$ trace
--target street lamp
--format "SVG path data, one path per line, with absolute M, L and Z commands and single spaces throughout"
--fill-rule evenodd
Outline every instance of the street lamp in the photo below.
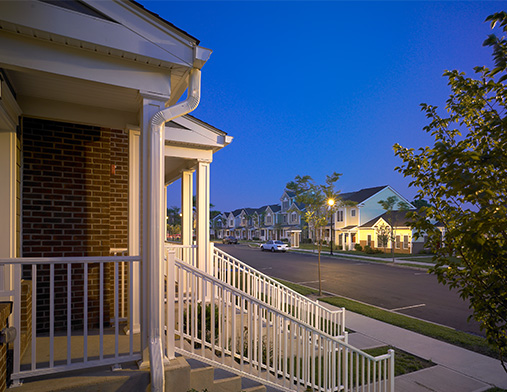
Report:
M 335 202 L 335 200 L 331 198 L 330 197 L 327 201 L 327 203 L 331 210 L 331 221 L 330 236 L 331 234 L 330 243 L 330 255 L 333 255 L 333 215 L 332 207 L 334 206 Z

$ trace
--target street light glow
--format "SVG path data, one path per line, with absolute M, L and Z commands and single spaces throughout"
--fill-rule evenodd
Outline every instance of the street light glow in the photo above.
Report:
M 335 204 L 335 200 L 330 198 L 331 199 L 328 199 L 327 203 L 329 206 L 333 206 Z

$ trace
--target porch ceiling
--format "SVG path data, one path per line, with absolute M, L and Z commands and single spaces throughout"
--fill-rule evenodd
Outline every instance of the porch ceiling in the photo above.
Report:
M 46 73 L 38 71 L 26 71 L 21 69 L 15 70 L 6 70 L 6 74 L 13 87 L 18 98 L 27 97 L 46 100 L 57 101 L 86 106 L 94 106 L 106 109 L 137 113 L 138 109 L 138 93 L 136 90 L 73 78 L 65 76 Z

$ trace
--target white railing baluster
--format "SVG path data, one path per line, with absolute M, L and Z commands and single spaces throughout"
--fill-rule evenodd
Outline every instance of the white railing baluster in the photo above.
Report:
M 49 367 L 54 367 L 54 264 L 51 264 L 50 267 L 50 338 L 49 342 L 50 354 Z
M 88 264 L 84 262 L 83 266 L 84 270 L 84 304 L 83 308 L 84 312 L 83 341 L 83 359 L 85 363 L 88 361 Z
M 71 361 L 71 283 L 72 277 L 71 268 L 71 264 L 67 264 L 67 365 L 70 365 Z
M 99 348 L 99 358 L 102 360 L 104 356 L 103 347 L 104 347 L 103 343 L 104 331 L 103 327 L 104 325 L 104 298 L 103 281 L 104 277 L 103 268 L 103 264 L 100 264 L 99 267 L 99 323 L 100 321 L 99 330 L 99 339 L 100 343 Z
M 119 281 L 118 273 L 119 275 L 118 267 L 118 263 L 114 261 L 114 294 L 113 296 L 114 308 L 113 312 L 114 316 L 114 320 L 115 342 L 115 352 L 114 356 L 116 360 L 118 359 L 119 339 L 119 297 L 118 293 L 119 285 L 118 279 Z M 114 364 L 115 368 L 117 368 L 118 364 Z
M 32 281 L 31 285 L 32 289 L 32 307 L 31 314 L 32 320 L 31 343 L 31 369 L 32 371 L 36 369 L 36 346 L 37 348 L 36 340 L 36 336 L 37 326 L 36 322 L 37 318 L 36 316 L 37 308 L 37 288 L 36 284 L 37 280 L 37 265 L 33 264 L 31 269 L 32 273 Z M 17 371 L 19 372 L 19 367 Z

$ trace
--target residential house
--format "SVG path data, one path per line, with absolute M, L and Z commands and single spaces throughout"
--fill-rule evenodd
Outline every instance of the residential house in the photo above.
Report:
M 396 196 L 398 200 L 406 203 L 410 208 L 414 208 L 406 198 L 389 186 L 380 186 L 378 187 L 366 188 L 355 192 L 341 193 L 341 200 L 348 203 L 341 203 L 337 209 L 333 216 L 333 230 L 334 234 L 333 239 L 338 248 L 346 250 L 354 250 L 357 243 L 363 247 L 367 245 L 375 248 L 378 243 L 378 239 L 375 233 L 375 229 L 385 221 L 385 217 L 381 220 L 378 219 L 386 212 L 378 202 L 384 200 L 391 196 Z M 399 229 L 400 238 L 412 240 L 411 229 L 406 226 L 403 221 L 399 223 L 404 227 Z M 400 218 L 400 214 L 396 214 L 396 218 Z M 403 245 L 400 245 L 400 250 L 403 250 Z M 387 248 L 391 247 L 390 241 Z M 409 245 L 407 249 L 411 249 Z
M 344 310 L 330 311 L 210 245 L 210 166 L 215 152 L 232 142 L 231 136 L 188 114 L 199 104 L 201 70 L 212 52 L 198 45 L 200 41 L 133 1 L 108 0 L 32 1 L 0 1 L 0 176 L 3 185 L 0 189 L 0 300 L 0 315 L 19 332 L 8 345 L 13 354 L 12 373 L 6 375 L 5 357 L 0 358 L 0 377 L 23 390 L 41 390 L 33 378 L 77 370 L 85 378 L 89 368 L 137 362 L 148 372 L 151 391 L 189 391 L 191 369 L 185 358 L 193 358 L 288 392 L 295 389 L 351 390 L 345 380 L 359 379 L 353 370 L 338 366 L 323 380 L 313 372 L 316 349 L 327 365 L 336 363 L 337 354 L 362 365 L 363 373 L 378 374 L 374 389 L 394 390 L 394 353 L 373 358 L 346 343 Z M 181 178 L 181 244 L 166 244 L 166 187 Z M 275 217 L 282 207 L 268 206 L 265 213 L 272 218 L 263 225 L 277 229 Z M 146 390 L 148 383 L 144 373 L 135 387 L 126 389 Z M 240 390 L 239 377 L 233 377 L 227 390 Z M 212 324 L 205 332 L 207 311 L 198 310 L 210 308 Z M 277 347 L 266 357 L 262 355 L 264 341 L 268 347 Z M 227 225 L 236 226 L 236 215 L 229 213 Z M 288 302 L 305 311 L 288 313 Z M 115 378 L 113 371 L 99 380 Z M 0 354 L 5 354 L 7 346 L 1 343 Z M 247 351 L 241 346 L 244 340 L 250 344 Z M 194 229 L 194 192 L 196 197 Z
M 225 223 L 218 235 L 218 239 L 230 235 L 235 235 L 238 239 L 251 240 L 287 239 L 294 247 L 299 246 L 302 230 L 302 220 L 301 215 L 304 208 L 300 203 L 296 203 L 294 193 L 289 191 L 285 191 L 280 198 L 280 204 L 275 204 L 267 205 L 257 208 L 243 208 L 228 212 L 222 213 L 222 219 Z
M 86 342 L 90 341 L 89 330 L 98 329 L 103 340 L 104 329 L 124 323 L 137 345 L 131 341 L 127 356 L 116 356 L 115 362 L 139 360 L 158 369 L 165 358 L 174 359 L 174 348 L 166 346 L 162 356 L 161 311 L 165 226 L 165 186 L 182 178 L 183 246 L 190 246 L 192 239 L 192 173 L 197 174 L 197 235 L 196 258 L 201 265 L 209 262 L 209 168 L 215 152 L 230 143 L 233 138 L 188 114 L 199 104 L 201 69 L 212 52 L 200 46 L 197 39 L 133 1 L 1 1 L 0 7 L 0 170 L 3 186 L 0 190 L 1 211 L 0 228 L 0 300 L 13 302 L 10 324 L 20 332 L 13 343 L 13 371 L 9 378 L 16 385 L 23 378 L 113 363 L 101 353 L 97 358 L 81 358 L 80 365 L 72 365 L 76 359 L 55 360 L 55 333 L 66 331 L 69 341 L 77 330 Z M 51 353 L 49 364 L 34 363 L 37 356 L 35 341 L 42 334 L 50 334 Z M 152 387 L 157 391 L 164 378 L 163 373 L 152 371 Z M 32 360 L 22 366 L 21 360 L 24 350 L 32 351 Z M 33 303 L 22 303 L 23 290 L 31 290 Z

